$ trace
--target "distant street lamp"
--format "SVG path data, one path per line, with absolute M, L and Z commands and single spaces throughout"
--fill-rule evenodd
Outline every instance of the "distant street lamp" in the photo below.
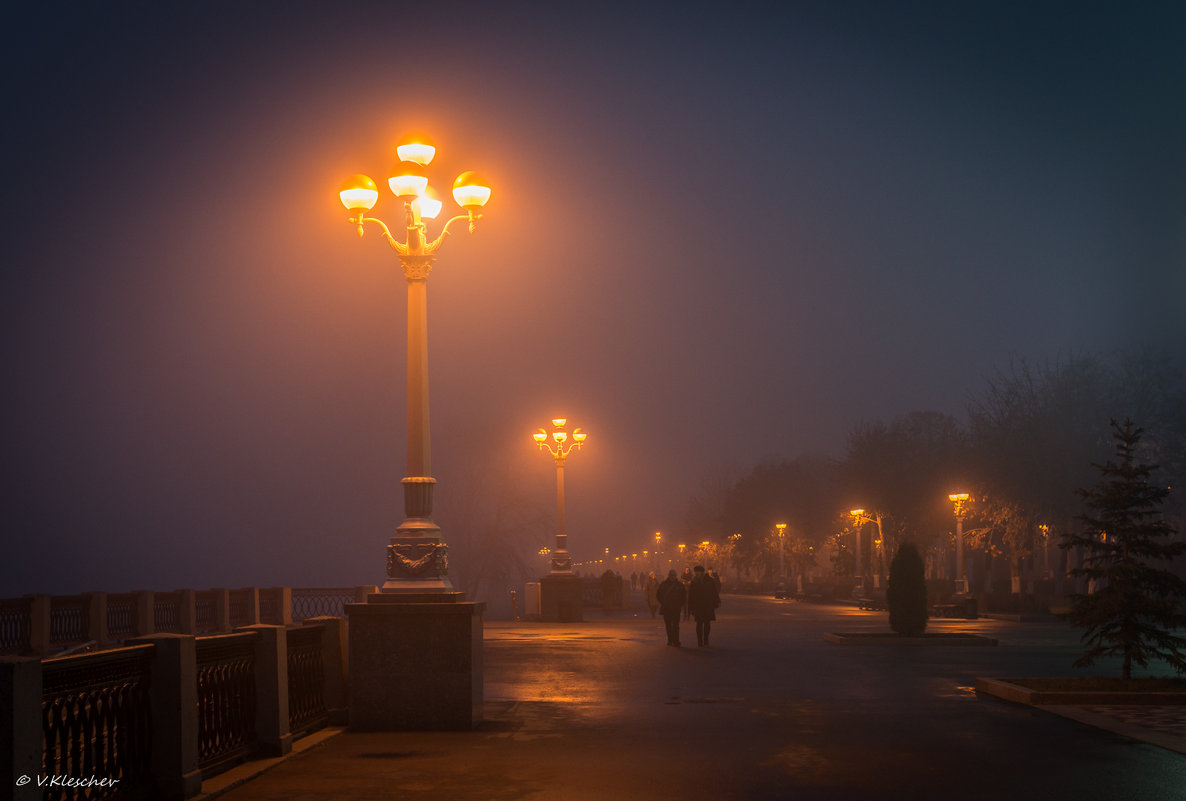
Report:
M 877 539 L 875 544 L 880 548 L 883 540 L 882 527 L 882 519 L 879 512 L 875 512 L 870 518 L 864 509 L 856 509 L 849 511 L 856 525 L 857 544 L 856 571 L 860 578 L 864 587 L 864 577 L 861 571 L 860 528 L 867 523 L 875 523 L 877 527 Z M 875 586 L 879 587 L 882 583 L 882 575 L 883 563 L 879 560 Z M 870 563 L 873 558 L 873 547 L 871 542 Z
M 785 580 L 784 553 L 784 540 L 785 530 L 787 527 L 787 523 L 776 523 L 775 528 L 777 531 L 779 546 L 779 581 Z
M 551 432 L 550 438 L 555 444 L 549 444 L 549 432 L 542 428 L 532 436 L 542 452 L 545 448 L 553 457 L 556 465 L 557 487 L 557 520 L 556 547 L 552 554 L 550 575 L 572 575 L 571 559 L 567 546 L 565 511 L 564 476 L 564 465 L 568 455 L 574 448 L 580 450 L 588 435 L 579 428 L 574 429 L 571 436 L 572 441 L 568 443 L 569 435 L 564 429 L 567 422 L 566 418 L 556 418 L 551 421 L 555 429 Z
M 366 222 L 379 225 L 383 237 L 398 257 L 408 283 L 407 360 L 407 474 L 403 479 L 405 518 L 390 540 L 387 553 L 387 580 L 382 589 L 386 592 L 444 592 L 453 590 L 447 575 L 447 547 L 442 540 L 439 527 L 431 520 L 434 479 L 431 474 L 428 384 L 427 315 L 426 283 L 437 253 L 454 222 L 467 221 L 471 234 L 491 193 L 490 184 L 472 172 L 461 173 L 453 183 L 452 196 L 465 213 L 447 220 L 436 240 L 427 240 L 425 220 L 437 217 L 443 204 L 428 195 L 428 180 L 424 171 L 435 155 L 435 147 L 424 137 L 405 137 L 396 147 L 398 159 L 387 184 L 404 209 L 407 239 L 400 243 L 383 221 L 365 215 L 378 202 L 379 192 L 372 178 L 359 173 L 344 181 L 338 194 L 361 238 Z
M 655 539 L 656 546 L 655 553 L 655 568 L 656 572 L 661 572 L 661 555 L 662 557 L 661 547 L 662 537 L 661 532 L 655 532 Z
M 962 527 L 965 514 L 965 505 L 969 498 L 969 493 L 965 492 L 948 494 L 949 499 L 954 505 L 954 512 L 956 520 L 956 592 L 962 594 L 967 593 L 968 589 L 965 560 L 964 560 Z

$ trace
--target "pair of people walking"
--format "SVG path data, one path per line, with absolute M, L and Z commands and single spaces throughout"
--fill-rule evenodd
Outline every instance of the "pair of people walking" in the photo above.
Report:
M 680 617 L 686 603 L 696 622 L 698 647 L 708 647 L 712 621 L 716 620 L 715 609 L 720 606 L 719 589 L 713 577 L 706 574 L 702 566 L 698 565 L 694 568 L 692 581 L 685 587 L 674 570 L 669 571 L 667 578 L 660 584 L 656 593 L 665 622 L 668 645 L 677 647 L 681 646 L 679 633 Z

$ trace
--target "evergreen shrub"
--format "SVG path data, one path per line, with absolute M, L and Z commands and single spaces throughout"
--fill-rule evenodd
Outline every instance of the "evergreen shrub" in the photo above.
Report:
M 903 636 L 921 636 L 926 629 L 927 619 L 927 589 L 923 561 L 916 547 L 909 541 L 900 546 L 891 563 L 887 592 L 887 602 L 891 629 Z

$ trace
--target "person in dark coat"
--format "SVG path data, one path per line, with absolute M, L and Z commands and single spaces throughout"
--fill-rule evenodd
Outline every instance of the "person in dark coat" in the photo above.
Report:
M 708 647 L 711 623 L 715 619 L 715 610 L 719 605 L 719 593 L 716 583 L 711 576 L 707 575 L 703 566 L 697 565 L 694 570 L 694 576 L 689 588 L 688 603 L 691 613 L 696 621 L 697 640 L 700 647 Z
M 657 592 L 660 608 L 664 617 L 668 642 L 669 646 L 680 646 L 679 635 L 680 618 L 686 599 L 687 594 L 683 584 L 674 570 L 670 570 L 667 577 L 659 586 Z

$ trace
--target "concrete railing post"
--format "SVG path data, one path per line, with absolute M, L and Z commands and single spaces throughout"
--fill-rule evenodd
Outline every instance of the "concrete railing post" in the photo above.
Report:
M 20 657 L 0 657 L 0 776 L 6 778 L 0 785 L 0 801 L 40 801 L 43 795 L 36 778 L 43 773 L 42 742 L 42 667 L 40 658 Z M 27 776 L 29 781 L 18 786 Z
M 349 721 L 348 671 L 347 666 L 348 643 L 346 632 L 345 619 L 340 617 L 323 616 L 305 620 L 304 625 L 323 625 L 322 646 L 322 660 L 324 675 L 323 697 L 330 725 L 347 725 Z
M 292 751 L 292 737 L 289 725 L 286 627 L 267 624 L 255 624 L 235 628 L 236 632 L 250 631 L 257 633 L 255 655 L 256 730 L 262 754 L 266 756 L 282 756 Z
M 175 800 L 191 798 L 201 792 L 202 774 L 199 767 L 198 736 L 196 642 L 192 635 L 163 633 L 129 640 L 127 644 L 150 644 L 155 645 L 151 665 L 150 703 L 153 738 L 151 769 L 161 798 Z
M 51 641 L 51 625 L 52 597 L 44 594 L 33 594 L 28 596 L 31 600 L 30 607 L 30 617 L 29 644 L 32 652 L 40 656 L 46 656 L 50 653 Z
M 136 599 L 137 616 L 136 636 L 150 636 L 156 633 L 155 622 L 155 604 L 154 592 L 150 590 L 141 590 L 133 593 Z
M 192 589 L 183 589 L 177 591 L 179 595 L 178 620 L 179 633 L 192 635 L 196 634 L 196 592 Z
M 107 600 L 107 592 L 89 592 L 89 610 L 88 633 L 89 638 L 94 641 L 101 647 L 111 642 L 108 631 Z

